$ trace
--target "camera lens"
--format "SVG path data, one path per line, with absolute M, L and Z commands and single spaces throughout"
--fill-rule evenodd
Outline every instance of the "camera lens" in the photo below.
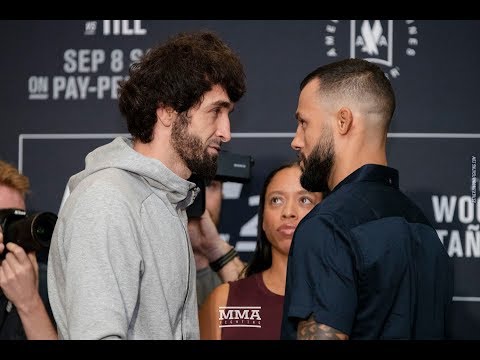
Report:
M 4 236 L 4 242 L 12 241 L 22 247 L 26 252 L 37 251 L 50 246 L 50 242 L 54 229 L 57 218 L 55 214 L 48 212 L 43 212 L 39 213 L 36 213 L 32 215 L 20 217 L 11 222 L 6 232 L 7 237 Z
M 47 212 L 39 213 L 34 216 L 31 227 L 32 236 L 40 245 L 44 247 L 48 247 L 52 236 L 57 218 L 55 214 Z

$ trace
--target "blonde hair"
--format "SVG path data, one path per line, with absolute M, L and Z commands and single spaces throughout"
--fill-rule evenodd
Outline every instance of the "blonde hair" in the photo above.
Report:
M 0 184 L 11 188 L 21 193 L 23 198 L 29 192 L 30 186 L 29 178 L 24 175 L 20 174 L 16 167 L 4 161 L 0 160 Z

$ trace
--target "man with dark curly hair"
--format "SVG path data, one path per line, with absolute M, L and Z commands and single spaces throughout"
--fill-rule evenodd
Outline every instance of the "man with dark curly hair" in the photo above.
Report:
M 48 274 L 49 297 L 61 339 L 199 339 L 195 279 L 195 262 L 188 236 L 186 209 L 193 201 L 199 189 L 188 178 L 194 173 L 209 180 L 216 174 L 217 159 L 222 143 L 231 139 L 229 114 L 245 92 L 245 73 L 238 57 L 215 33 L 203 31 L 179 34 L 147 52 L 141 60 L 130 67 L 129 78 L 119 86 L 119 106 L 133 139 L 120 137 L 86 155 L 86 169 L 70 178 L 68 185 L 70 195 L 61 208 L 51 244 Z

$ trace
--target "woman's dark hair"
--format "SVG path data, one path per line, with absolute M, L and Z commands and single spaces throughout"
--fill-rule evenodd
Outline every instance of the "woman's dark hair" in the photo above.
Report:
M 165 43 L 149 50 L 140 61 L 131 65 L 129 72 L 129 79 L 119 84 L 119 107 L 122 114 L 126 118 L 128 130 L 134 138 L 144 143 L 150 142 L 153 138 L 153 129 L 157 120 L 156 113 L 157 108 L 161 105 L 172 108 L 179 113 L 185 112 L 193 106 L 201 102 L 205 93 L 211 90 L 214 85 L 220 85 L 227 93 L 231 101 L 235 103 L 242 97 L 246 90 L 244 69 L 237 55 L 216 35 L 212 32 L 206 31 L 181 33 L 171 38 Z
M 248 264 L 243 271 L 246 277 L 262 272 L 272 266 L 272 247 L 263 229 L 263 221 L 265 205 L 265 199 L 268 186 L 277 173 L 284 169 L 299 166 L 298 161 L 289 163 L 285 164 L 271 171 L 266 178 L 260 195 L 260 199 L 258 213 L 257 244 L 254 253 Z

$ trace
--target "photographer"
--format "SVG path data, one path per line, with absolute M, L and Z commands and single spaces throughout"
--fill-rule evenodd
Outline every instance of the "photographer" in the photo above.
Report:
M 26 253 L 22 247 L 12 242 L 3 245 L 3 236 L 0 225 L 0 254 L 9 251 L 0 265 L 0 287 L 2 291 L 0 295 L 0 339 L 13 339 L 17 340 L 32 339 L 57 339 L 57 333 L 45 307 L 49 309 L 46 284 L 46 264 L 38 263 L 35 252 Z M 29 181 L 27 177 L 19 173 L 15 167 L 0 160 L 0 209 L 8 209 L 12 208 L 25 210 L 25 195 L 29 189 Z

